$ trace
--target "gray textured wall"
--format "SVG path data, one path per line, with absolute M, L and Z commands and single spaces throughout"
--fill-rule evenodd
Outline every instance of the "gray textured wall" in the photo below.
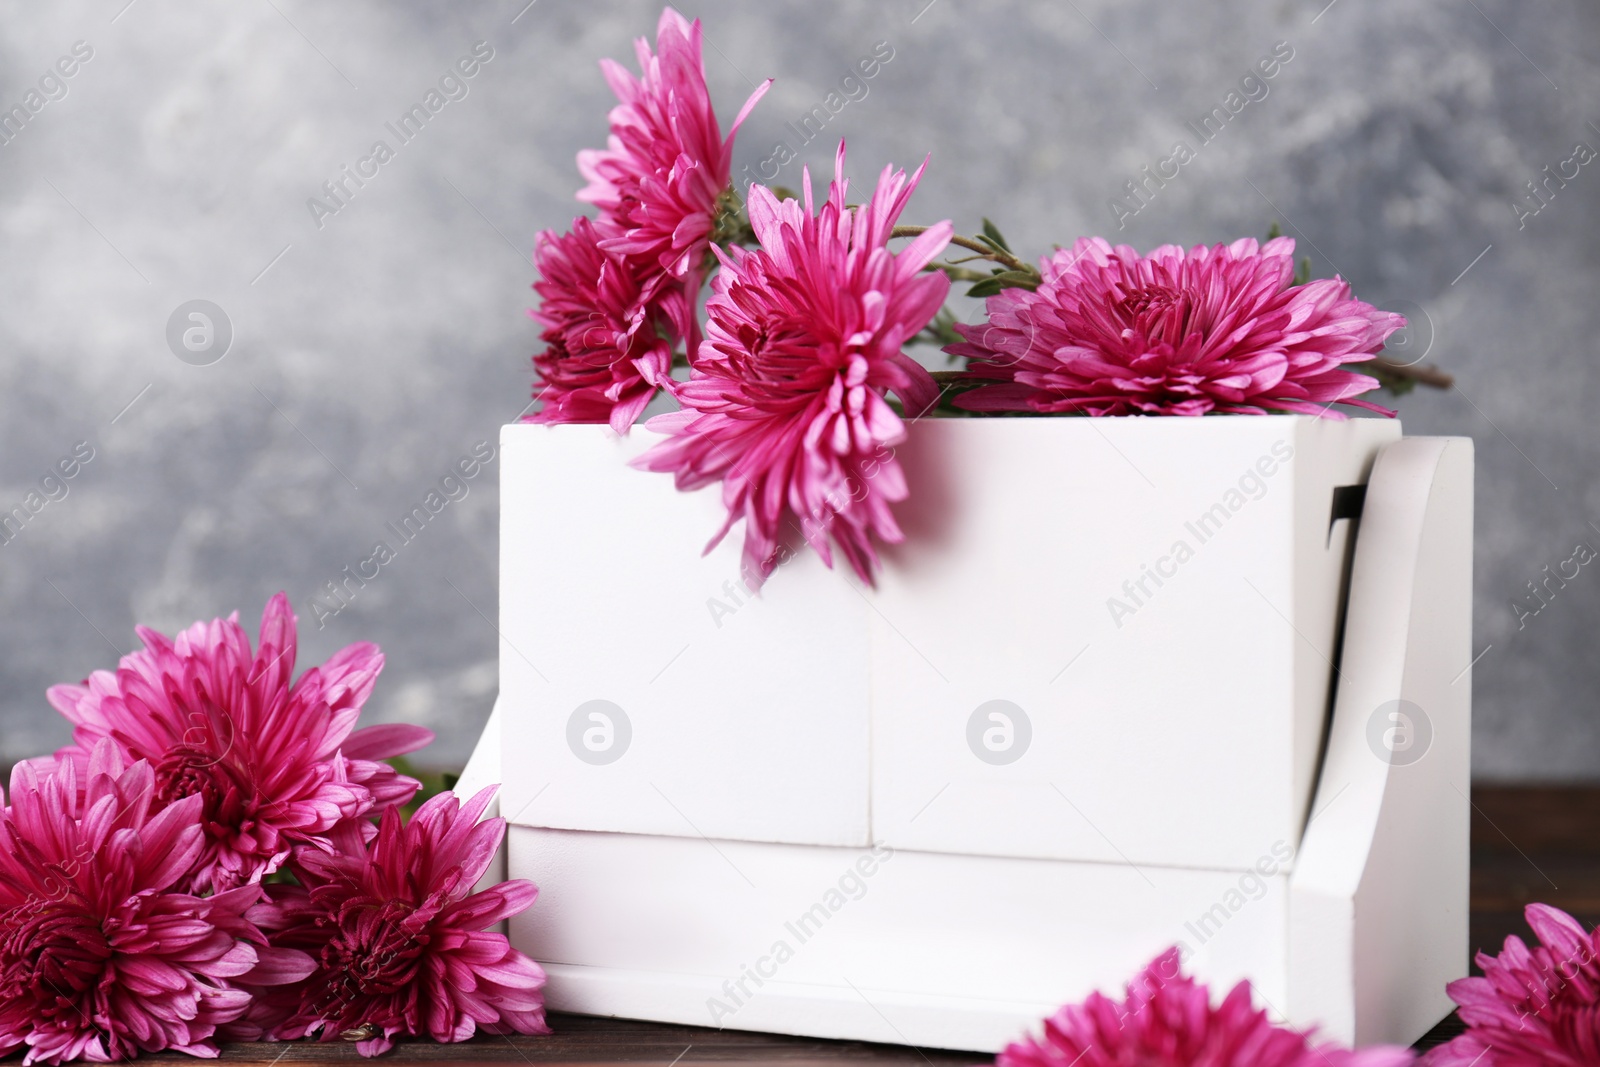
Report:
M 339 614 L 317 629 L 310 599 L 525 403 L 534 330 L 526 320 L 532 235 L 571 220 L 575 150 L 602 142 L 609 96 L 594 63 L 654 26 L 654 0 L 600 5 L 557 0 L 417 4 L 108 0 L 42 5 L 6 0 L 0 42 L 0 103 L 11 108 L 80 40 L 94 53 L 0 153 L 0 499 L 9 508 L 80 441 L 95 455 L 0 553 L 0 758 L 46 751 L 67 737 L 42 695 L 132 648 L 135 619 L 167 629 L 237 607 L 253 623 L 267 595 L 286 588 L 302 613 L 306 661 L 366 637 L 391 655 L 370 714 L 427 723 L 443 733 L 428 760 L 461 761 L 495 693 L 497 466 L 491 466 Z M 1410 432 L 1470 434 L 1479 446 L 1477 585 L 1476 770 L 1484 777 L 1594 777 L 1600 770 L 1600 726 L 1593 711 L 1600 581 L 1587 567 L 1521 628 L 1512 601 L 1582 542 L 1600 546 L 1594 351 L 1598 166 L 1587 165 L 1536 214 L 1513 210 L 1526 182 L 1600 140 L 1600 13 L 1591 6 L 1486 0 L 1239 0 L 1194 6 L 1123 0 L 975 4 L 950 0 L 687 4 L 707 24 L 709 79 L 726 121 L 755 78 L 779 79 L 741 137 L 735 166 L 757 165 L 856 60 L 887 40 L 895 56 L 800 159 L 827 168 L 836 135 L 848 137 L 856 176 L 934 156 L 909 215 L 971 231 L 985 212 L 1031 252 L 1095 231 L 1144 247 L 1258 234 L 1277 217 L 1324 273 L 1340 270 L 1364 297 L 1420 320 L 1408 341 L 1460 376 L 1455 393 L 1418 393 L 1399 402 Z M 481 72 L 336 215 L 314 221 L 306 200 L 387 134 L 385 128 L 479 40 L 494 50 Z M 164 334 L 173 310 L 193 298 L 215 301 L 232 321 L 232 349 L 209 367 L 175 359 Z M 1201 145 L 1184 123 L 1219 105 L 1258 59 L 1286 40 L 1294 56 L 1213 142 Z M 1184 139 L 1197 157 L 1119 229 L 1110 198 Z

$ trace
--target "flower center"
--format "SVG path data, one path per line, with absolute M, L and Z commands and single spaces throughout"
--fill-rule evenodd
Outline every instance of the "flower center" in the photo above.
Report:
M 1190 298 L 1186 292 L 1162 285 L 1150 285 L 1127 291 L 1124 296 L 1113 304 L 1113 309 L 1126 325 L 1149 338 L 1166 340 L 1175 344 L 1183 340 L 1190 311 Z
M 168 752 L 155 764 L 155 791 L 161 800 L 168 802 L 195 795 L 203 797 L 202 819 L 211 835 L 229 834 L 249 828 L 248 812 L 254 807 L 249 793 L 223 758 L 204 748 L 190 745 L 182 745 Z
M 343 909 L 336 919 L 340 931 L 322 948 L 321 957 L 324 968 L 336 985 L 364 994 L 389 994 L 402 990 L 412 983 L 429 940 L 425 933 L 407 930 L 405 921 L 413 911 L 401 902 L 390 901 L 378 906 L 368 905 Z
M 33 999 L 37 1011 L 46 1017 L 79 1012 L 79 996 L 96 988 L 112 950 L 99 923 L 57 900 L 34 900 L 15 909 L 0 920 L 0 985 L 9 990 L 23 991 Z
M 742 402 L 763 414 L 786 412 L 806 405 L 816 393 L 824 390 L 843 364 L 846 355 L 838 345 L 824 340 L 817 335 L 813 322 L 793 317 L 774 316 L 766 321 L 741 323 L 737 329 L 737 347 L 731 351 L 724 348 L 731 374 L 738 382 Z

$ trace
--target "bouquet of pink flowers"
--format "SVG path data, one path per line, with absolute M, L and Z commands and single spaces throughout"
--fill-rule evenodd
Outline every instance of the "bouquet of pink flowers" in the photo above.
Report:
M 911 175 L 887 165 L 864 203 L 850 204 L 841 142 L 826 199 L 815 201 L 808 171 L 800 194 L 752 183 L 742 198 L 731 179 L 733 136 L 771 82 L 751 94 L 724 138 L 709 97 L 701 59 L 701 27 L 668 8 L 661 15 L 655 50 L 638 41 L 639 77 L 609 59 L 601 65 L 620 102 L 611 112 L 609 146 L 579 154 L 577 166 L 588 182 L 577 197 L 599 209 L 564 233 L 542 232 L 535 251 L 544 350 L 534 357 L 536 423 L 604 422 L 624 434 L 659 392 L 679 405 L 648 423 L 667 438 L 636 461 L 641 468 L 672 473 L 681 490 L 721 482 L 727 517 L 712 546 L 743 518 L 745 569 L 756 585 L 777 566 L 780 526 L 791 522 L 830 566 L 834 547 L 867 582 L 877 561 L 872 540 L 902 540 L 890 506 L 909 492 L 892 450 L 913 418 L 944 414 L 1204 415 L 1285 412 L 1337 417 L 1339 404 L 1393 413 L 1361 397 L 1381 383 L 1346 366 L 1372 360 L 1405 319 L 1353 298 L 1346 281 L 1297 279 L 1292 238 L 1155 250 L 1148 255 L 1087 237 L 1033 265 L 1019 258 L 991 222 L 975 237 L 957 236 L 949 220 L 925 227 L 898 224 L 928 162 Z M 963 325 L 944 306 L 953 280 L 972 283 L 966 294 L 988 298 L 984 321 Z M 933 373 L 903 350 L 919 341 L 940 344 L 964 369 Z M 695 311 L 707 283 L 704 325 Z M 953 246 L 964 250 L 959 260 L 940 259 Z
M 544 1033 L 543 970 L 488 927 L 532 904 L 537 889 L 515 880 L 474 892 L 505 831 L 502 819 L 479 821 L 492 790 L 461 804 L 448 791 L 432 797 L 402 826 L 400 811 L 420 785 L 382 761 L 431 743 L 431 731 L 402 723 L 353 729 L 384 663 L 376 645 L 353 644 L 291 682 L 296 656 L 296 619 L 281 592 L 266 605 L 256 650 L 234 616 L 195 624 L 173 638 L 140 626 L 144 647 L 78 684 L 52 687 L 48 699 L 73 724 L 73 745 L 15 768 L 0 817 L 0 1055 L 26 1048 L 25 1062 L 108 1061 L 168 1049 L 215 1057 L 215 1038 L 353 1040 L 366 1056 L 385 1051 L 400 1034 L 457 1042 L 476 1033 Z

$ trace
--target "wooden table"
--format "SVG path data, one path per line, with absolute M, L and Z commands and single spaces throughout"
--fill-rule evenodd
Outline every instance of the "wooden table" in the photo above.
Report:
M 1521 914 L 1524 904 L 1541 900 L 1569 911 L 1591 928 L 1600 922 L 1600 788 L 1474 786 L 1471 944 L 1496 953 L 1509 933 L 1532 939 Z M 484 1037 L 454 1046 L 407 1041 L 382 1060 L 409 1063 L 649 1064 L 666 1067 L 774 1062 L 790 1066 L 859 1064 L 949 1067 L 990 1061 L 979 1055 L 856 1042 L 841 1042 L 577 1016 L 551 1015 L 554 1035 L 537 1038 Z M 291 1044 L 237 1044 L 224 1047 L 222 1060 L 241 1064 L 290 1064 L 361 1061 L 352 1044 L 303 1042 Z M 1443 1022 L 1417 1046 L 1430 1047 L 1460 1031 L 1454 1016 Z M 148 1059 L 196 1062 L 177 1053 Z

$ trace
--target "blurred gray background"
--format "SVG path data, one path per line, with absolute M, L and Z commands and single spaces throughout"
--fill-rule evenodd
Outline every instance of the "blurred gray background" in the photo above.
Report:
M 284 588 L 302 616 L 302 668 L 354 640 L 377 640 L 390 658 L 366 717 L 424 722 L 442 735 L 420 761 L 444 767 L 464 761 L 496 690 L 497 463 L 492 463 L 340 611 L 317 620 L 313 601 L 418 502 L 529 399 L 533 235 L 576 214 L 574 152 L 603 143 L 610 96 L 595 63 L 603 55 L 631 62 L 631 38 L 653 32 L 659 5 L 562 0 L 312 4 L 306 0 L 101 0 L 40 5 L 0 4 L 0 107 L 42 103 L 0 149 L 0 507 L 47 501 L 0 550 L 0 760 L 44 753 L 69 737 L 42 694 L 131 650 L 135 620 L 168 630 L 237 608 L 253 633 L 265 598 Z M 801 162 L 828 170 L 838 137 L 848 137 L 854 176 L 934 157 L 905 221 L 951 219 L 968 234 L 986 213 L 1030 256 L 1091 232 L 1140 247 L 1261 235 L 1276 218 L 1323 274 L 1342 272 L 1362 297 L 1416 319 L 1396 354 L 1439 362 L 1459 378 L 1455 392 L 1419 391 L 1398 401 L 1408 432 L 1471 435 L 1478 444 L 1475 772 L 1485 779 L 1600 777 L 1599 576 L 1586 567 L 1534 616 L 1512 606 L 1582 543 L 1600 548 L 1600 436 L 1591 429 L 1600 390 L 1595 358 L 1599 168 L 1576 146 L 1600 147 L 1600 8 L 1487 0 L 1288 0 L 1175 5 L 1148 0 L 806 2 L 685 4 L 706 25 L 708 77 L 725 124 L 758 79 L 778 79 L 740 136 L 734 169 L 758 166 L 857 61 L 886 41 L 894 56 L 775 180 L 798 185 Z M 234 334 L 224 358 L 174 356 L 167 321 L 191 299 L 220 306 Z M 493 56 L 407 145 L 386 129 L 480 41 Z M 1191 128 L 1283 41 L 1293 57 L 1205 144 Z M 396 152 L 335 214 L 315 218 L 307 203 L 384 139 Z M 1111 203 L 1182 140 L 1197 154 L 1145 202 Z M 83 441 L 94 455 L 70 480 L 40 482 Z

